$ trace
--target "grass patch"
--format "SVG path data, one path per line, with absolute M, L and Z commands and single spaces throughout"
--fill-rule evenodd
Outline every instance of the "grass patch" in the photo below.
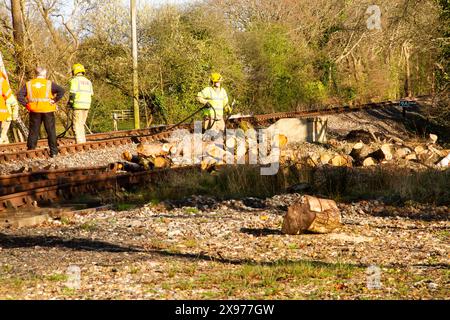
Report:
M 450 239 L 450 230 L 444 230 L 437 232 L 436 235 L 438 238 L 444 241 L 449 241 Z
M 195 215 L 200 213 L 199 209 L 195 208 L 185 208 L 185 210 L 184 210 L 186 214 Z
M 97 222 L 94 220 L 83 223 L 80 227 L 81 229 L 85 231 L 92 232 L 96 230 L 97 228 Z
M 116 205 L 116 210 L 120 212 L 121 211 L 128 211 L 136 209 L 139 206 L 135 203 L 119 203 L 117 204 Z
M 318 262 L 300 261 L 296 262 L 283 261 L 272 264 L 244 264 L 232 268 L 217 266 L 210 271 L 200 273 L 196 272 L 197 268 L 195 264 L 180 267 L 172 266 L 167 273 L 166 280 L 163 285 L 163 289 L 168 290 L 176 289 L 185 291 L 202 290 L 201 297 L 207 299 L 220 299 L 234 297 L 249 299 L 266 299 L 284 297 L 286 288 L 301 287 L 313 283 L 320 287 L 324 287 L 324 292 L 336 289 L 337 285 L 352 278 L 357 274 L 365 274 L 363 269 L 352 265 L 342 264 L 327 264 Z
M 54 274 L 49 276 L 48 277 L 47 275 L 46 280 L 54 282 L 60 282 L 67 281 L 68 277 L 67 275 L 63 274 Z
M 387 202 L 400 202 L 404 203 L 411 200 L 421 203 L 432 203 L 440 205 L 448 205 L 450 202 L 450 170 L 443 171 L 433 170 L 428 170 L 416 172 L 408 169 L 389 167 L 377 167 L 375 168 L 360 169 L 344 168 L 324 168 L 316 171 L 314 178 L 314 188 L 321 193 L 336 199 L 353 200 L 382 198 Z
M 421 203 L 431 203 L 441 205 L 450 205 L 450 170 L 443 171 L 427 170 L 418 172 L 395 167 L 357 168 L 324 167 L 318 168 L 303 167 L 299 165 L 293 165 L 279 169 L 278 175 L 270 176 L 262 176 L 259 166 L 232 166 L 222 168 L 213 174 L 195 171 L 186 173 L 174 172 L 169 172 L 158 181 L 152 181 L 151 185 L 140 187 L 122 197 L 121 209 L 128 210 L 138 204 L 150 203 L 155 204 L 168 199 L 173 200 L 182 199 L 194 194 L 212 196 L 224 199 L 251 197 L 266 198 L 279 194 L 286 193 L 292 186 L 306 183 L 310 186 L 309 193 L 318 194 L 340 201 L 352 201 L 376 199 L 382 199 L 387 203 L 403 203 L 411 200 Z M 187 208 L 186 214 L 197 214 L 199 209 Z

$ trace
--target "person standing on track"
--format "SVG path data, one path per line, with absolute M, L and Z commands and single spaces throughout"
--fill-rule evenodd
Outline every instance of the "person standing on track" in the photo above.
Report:
M 73 108 L 73 120 L 72 118 L 73 128 L 77 144 L 86 143 L 85 126 L 93 95 L 93 87 L 91 81 L 85 77 L 86 72 L 84 66 L 80 64 L 75 64 L 72 68 L 73 77 L 70 81 L 70 96 L 68 104 L 68 108 Z
M 37 143 L 39 136 L 39 131 L 43 121 L 47 135 L 51 158 L 56 157 L 58 154 L 55 117 L 55 113 L 57 109 L 56 103 L 63 98 L 65 91 L 64 89 L 55 83 L 47 79 L 47 70 L 39 66 L 36 70 L 37 77 L 26 83 L 26 85 L 19 91 L 18 99 L 21 104 L 26 107 L 30 114 L 30 130 L 27 145 L 28 150 L 32 150 L 36 149 Z
M 1 74 L 0 75 L 0 92 L 1 90 L 0 99 L 0 132 L 1 130 L 2 124 L 9 118 L 11 114 L 7 106 L 8 101 L 13 95 L 9 83 L 5 77 Z
M 10 95 L 12 96 L 6 101 L 6 105 L 9 113 L 9 117 L 4 121 L 2 127 L 0 131 L 0 145 L 5 144 L 9 144 L 10 142 L 8 135 L 8 132 L 10 128 L 13 121 L 17 121 L 18 118 L 19 120 L 19 106 L 16 98 L 14 95 Z
M 232 110 L 229 104 L 229 100 L 228 95 L 226 91 L 222 86 L 223 78 L 220 73 L 212 73 L 210 77 L 211 86 L 207 87 L 197 94 L 197 99 L 200 103 L 209 108 L 206 108 L 203 114 L 204 118 L 204 129 L 206 130 L 225 131 L 226 123 L 225 125 L 224 113 L 231 114 Z

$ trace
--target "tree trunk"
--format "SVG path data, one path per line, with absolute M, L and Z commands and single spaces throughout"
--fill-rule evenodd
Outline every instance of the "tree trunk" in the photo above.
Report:
M 25 77 L 29 74 L 26 66 L 24 54 L 25 52 L 25 36 L 23 19 L 21 5 L 21 0 L 11 0 L 11 7 L 13 30 L 13 34 L 15 45 L 15 51 L 17 63 L 17 67 L 16 72 L 17 74 L 21 74 L 25 73 Z

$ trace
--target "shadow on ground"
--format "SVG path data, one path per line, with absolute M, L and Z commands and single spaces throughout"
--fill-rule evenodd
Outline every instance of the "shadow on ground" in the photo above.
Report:
M 44 248 L 64 248 L 82 251 L 116 252 L 141 252 L 142 249 L 118 245 L 102 241 L 78 238 L 79 239 L 67 239 L 51 236 L 22 236 L 0 234 L 0 247 L 4 249 L 27 248 L 41 247 Z

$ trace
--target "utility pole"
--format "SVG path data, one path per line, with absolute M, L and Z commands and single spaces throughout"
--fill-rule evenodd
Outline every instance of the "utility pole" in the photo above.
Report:
M 135 129 L 140 129 L 140 120 L 139 101 L 138 64 L 138 57 L 137 34 L 137 11 L 136 0 L 131 0 L 131 5 L 130 3 L 131 11 L 132 37 L 132 44 L 133 66 L 133 99 L 134 113 Z

